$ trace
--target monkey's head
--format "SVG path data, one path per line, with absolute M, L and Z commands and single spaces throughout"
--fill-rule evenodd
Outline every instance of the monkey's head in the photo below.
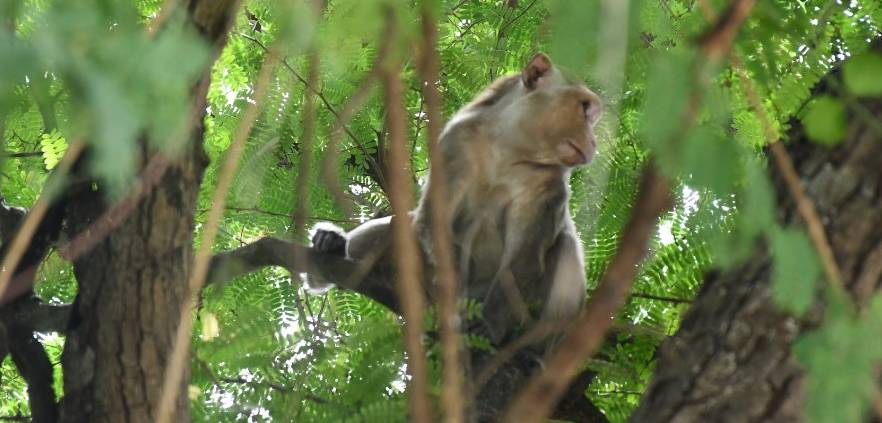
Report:
M 519 77 L 513 77 L 509 84 L 518 84 L 506 97 L 512 96 L 510 100 L 497 102 L 502 118 L 500 140 L 522 160 L 534 164 L 572 167 L 588 164 L 596 152 L 597 143 L 593 128 L 600 116 L 602 105 L 599 97 L 582 83 L 566 78 L 545 54 L 539 53 L 530 60 Z

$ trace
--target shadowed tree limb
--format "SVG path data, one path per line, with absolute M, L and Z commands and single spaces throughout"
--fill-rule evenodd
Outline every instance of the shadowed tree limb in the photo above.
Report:
M 372 268 L 371 260 L 354 261 L 337 255 L 318 252 L 309 247 L 293 242 L 271 237 L 266 237 L 240 248 L 213 255 L 206 284 L 220 284 L 236 277 L 262 269 L 269 266 L 280 266 L 293 273 L 307 273 L 319 276 L 324 280 L 333 281 L 340 288 L 360 293 L 384 305 L 394 312 L 400 313 L 399 301 L 392 282 L 387 274 L 383 274 Z
M 0 316 L 0 324 L 5 330 L 5 339 L 0 340 L 8 343 L 3 349 L 7 349 L 20 375 L 26 382 L 32 421 L 37 423 L 46 422 L 56 422 L 59 416 L 58 405 L 56 401 L 53 386 L 53 368 L 48 356 L 41 343 L 34 336 L 34 326 L 28 321 L 22 319 L 17 315 L 18 303 L 4 309 Z

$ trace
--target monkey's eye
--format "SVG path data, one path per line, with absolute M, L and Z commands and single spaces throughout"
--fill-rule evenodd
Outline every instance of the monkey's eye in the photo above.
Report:
M 591 101 L 581 101 L 581 105 L 584 116 L 588 119 L 591 120 L 592 116 L 591 115 L 591 107 L 592 105 Z

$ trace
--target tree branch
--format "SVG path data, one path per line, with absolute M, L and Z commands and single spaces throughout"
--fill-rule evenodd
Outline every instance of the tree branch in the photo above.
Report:
M 642 258 L 656 221 L 663 211 L 670 207 L 671 199 L 667 181 L 650 165 L 644 172 L 640 192 L 633 208 L 631 218 L 623 233 L 619 249 L 606 271 L 587 309 L 569 330 L 562 344 L 549 362 L 546 370 L 536 377 L 514 400 L 507 413 L 507 419 L 528 422 L 538 421 L 549 413 L 584 359 L 591 356 L 600 346 L 605 334 L 612 324 L 612 317 L 624 303 L 632 286 L 637 264 Z M 729 51 L 736 33 L 748 16 L 754 5 L 754 0 L 732 0 L 726 10 L 702 38 L 698 47 L 704 60 L 695 71 L 695 80 L 700 82 L 691 91 L 682 126 L 684 133 L 695 124 L 701 101 L 702 85 L 700 75 L 720 62 Z
M 58 420 L 58 404 L 55 400 L 55 395 L 53 387 L 53 368 L 46 352 L 42 345 L 34 336 L 34 328 L 27 322 L 21 322 L 13 317 L 15 306 L 8 309 L 0 316 L 1 323 L 6 327 L 9 352 L 20 374 L 27 384 L 28 399 L 31 411 L 31 415 L 34 422 L 54 422 Z
M 67 328 L 68 321 L 70 317 L 72 309 L 72 305 L 67 304 L 63 305 L 51 305 L 43 302 L 36 298 L 29 298 L 18 301 L 9 313 L 7 323 L 15 325 L 26 325 L 35 332 L 64 332 Z
M 607 331 L 613 324 L 612 318 L 627 299 L 637 269 L 636 264 L 640 262 L 646 253 L 649 240 L 659 217 L 672 203 L 669 186 L 651 163 L 644 172 L 638 197 L 632 209 L 632 215 L 622 234 L 619 249 L 609 265 L 585 312 L 574 323 L 557 351 L 549 361 L 544 372 L 535 377 L 513 402 L 504 421 L 518 421 L 531 422 L 538 421 L 549 413 L 582 362 L 599 348 Z
M 11 153 L 7 152 L 5 155 L 6 158 L 21 158 L 38 157 L 42 156 L 43 153 L 39 151 L 34 151 L 32 152 L 17 152 Z
M 214 255 L 211 262 L 206 284 L 220 284 L 233 278 L 271 266 L 283 267 L 293 274 L 308 273 L 336 283 L 339 288 L 357 292 L 377 301 L 395 312 L 401 314 L 398 298 L 389 274 L 380 269 L 376 269 L 373 265 L 378 258 L 359 261 L 350 260 L 337 255 L 322 253 L 296 243 L 276 238 L 266 237 L 243 247 Z

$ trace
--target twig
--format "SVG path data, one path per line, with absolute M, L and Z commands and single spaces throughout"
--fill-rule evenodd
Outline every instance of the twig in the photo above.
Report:
M 282 58 L 281 63 L 287 70 L 309 90 L 313 92 L 322 102 L 328 111 L 335 116 L 337 122 L 345 122 L 342 116 L 330 103 L 321 91 L 309 85 L 308 81 L 304 78 L 288 63 L 286 59 Z M 380 179 L 378 182 L 382 188 L 386 186 L 381 166 L 371 156 L 362 142 L 345 124 L 341 124 L 341 127 L 359 148 L 362 152 L 366 159 Z M 259 40 L 249 35 L 241 33 L 236 34 L 253 42 L 266 52 L 268 52 L 268 47 Z
M 33 151 L 35 152 L 24 152 L 6 153 L 5 156 L 7 158 L 21 158 L 38 157 L 42 156 L 43 153 L 38 151 Z
M 295 204 L 293 208 L 291 233 L 296 236 L 300 235 L 304 229 L 307 217 L 310 188 L 309 179 L 310 174 L 315 134 L 316 114 L 315 95 L 309 90 L 304 90 L 303 109 L 303 130 L 299 146 L 300 159 L 295 182 Z M 319 78 L 319 58 L 317 50 L 314 46 L 308 54 L 308 84 L 314 86 L 318 84 Z
M 658 301 L 669 302 L 679 304 L 691 304 L 692 300 L 673 297 L 661 296 L 651 294 L 641 293 L 633 293 L 633 292 L 629 295 L 632 297 Z
M 157 422 L 166 423 L 171 420 L 178 392 L 182 380 L 191 338 L 193 312 L 199 294 L 208 274 L 211 257 L 211 247 L 216 237 L 226 201 L 227 195 L 244 149 L 244 145 L 257 117 L 260 105 L 266 93 L 269 82 L 279 60 L 279 55 L 274 47 L 267 54 L 258 74 L 255 84 L 253 99 L 245 109 L 242 120 L 238 126 L 219 174 L 217 185 L 212 198 L 212 207 L 207 217 L 202 238 L 194 262 L 189 284 L 188 298 L 181 308 L 180 318 L 173 349 L 169 357 L 164 377 L 162 391 L 157 413 Z
M 330 136 L 326 146 L 326 151 L 321 166 L 321 173 L 323 181 L 337 204 L 341 205 L 347 215 L 351 213 L 349 202 L 345 198 L 336 173 L 339 154 L 338 147 L 341 143 L 341 131 L 347 131 L 347 124 L 362 107 L 367 99 L 375 80 L 379 77 L 380 71 L 379 64 L 383 63 L 390 47 L 390 43 L 381 43 L 374 64 L 363 78 L 342 108 L 339 114 L 335 113 L 336 121 L 330 132 Z M 378 183 L 383 190 L 388 193 L 384 173 L 379 165 L 368 152 L 361 142 L 353 138 L 357 146 L 374 169 L 374 173 L 378 175 Z
M 50 198 L 58 194 L 51 189 L 44 188 L 43 192 L 25 217 L 18 232 L 13 239 L 7 252 L 0 265 L 0 298 L 4 298 L 4 294 L 14 273 L 21 259 L 24 255 L 39 225 L 49 208 L 50 204 L 54 199 Z M 69 146 L 57 168 L 57 172 L 54 176 L 55 181 L 60 181 L 65 177 L 84 148 L 84 143 L 80 140 L 75 140 Z
M 151 37 L 155 36 L 159 29 L 172 14 L 177 7 L 177 0 L 164 0 L 156 17 L 149 22 L 147 30 L 149 36 Z
M 427 134 L 432 173 L 427 195 L 431 197 L 432 213 L 432 236 L 436 266 L 436 275 L 438 283 L 438 311 L 442 349 L 443 376 L 442 395 L 446 421 L 454 423 L 462 422 L 464 418 L 463 377 L 460 362 L 461 344 L 456 306 L 458 283 L 452 250 L 452 228 L 448 209 L 445 205 L 448 193 L 447 184 L 447 176 L 439 140 L 443 125 L 441 109 L 441 98 L 438 86 L 440 62 L 437 49 L 437 31 L 433 9 L 436 2 L 427 0 L 422 3 L 421 14 L 423 36 L 419 67 L 428 122 Z
M 796 204 L 798 212 L 806 224 L 809 236 L 820 257 L 822 265 L 828 281 L 833 288 L 841 292 L 844 290 L 842 278 L 822 223 L 812 202 L 806 195 L 799 177 L 791 159 L 786 150 L 780 142 L 768 115 L 767 115 L 751 79 L 748 76 L 740 57 L 733 51 L 730 55 L 730 61 L 737 74 L 742 90 L 746 95 L 751 106 L 760 120 L 776 166 L 781 173 L 788 189 Z M 713 10 L 707 5 L 709 15 L 713 17 Z
M 399 75 L 401 67 L 397 52 L 391 50 L 385 62 L 380 65 L 385 99 L 385 118 L 390 144 L 390 200 L 393 212 L 398 218 L 392 220 L 393 244 L 397 256 L 397 289 L 401 301 L 404 320 L 405 343 L 407 354 L 407 369 L 411 377 L 409 389 L 410 421 L 423 423 L 432 421 L 428 397 L 428 383 L 424 348 L 422 344 L 424 299 L 422 289 L 419 250 L 409 214 L 412 204 L 410 197 L 412 192 L 406 137 L 406 121 L 403 100 L 403 88 Z M 398 36 L 398 24 L 395 10 L 387 5 L 385 13 L 387 38 L 385 42 L 394 43 Z
M 533 0 L 531 3 L 524 7 L 524 9 L 517 15 L 503 24 L 500 28 L 498 32 L 499 34 L 503 34 L 511 25 L 522 17 L 530 10 L 534 7 L 538 0 Z

